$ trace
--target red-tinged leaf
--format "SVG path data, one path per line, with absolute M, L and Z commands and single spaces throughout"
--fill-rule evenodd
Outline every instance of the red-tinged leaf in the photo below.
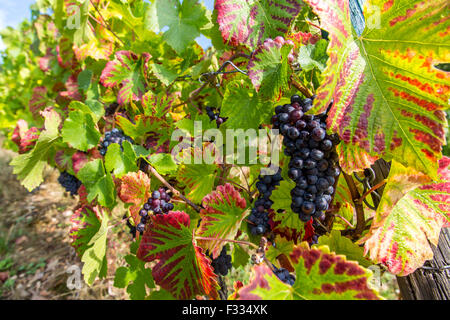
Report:
M 23 136 L 20 141 L 19 148 L 19 154 L 22 154 L 27 152 L 31 150 L 36 144 L 41 132 L 38 128 L 34 127 L 33 127 L 28 130 L 27 130 Z
M 102 210 L 98 207 L 84 206 L 79 208 L 75 211 L 71 217 L 70 222 L 73 224 L 69 232 L 69 236 L 72 240 L 71 244 L 75 249 L 80 258 L 88 247 L 88 243 L 97 232 L 100 228 L 101 224 L 100 215 L 99 211 Z
M 127 136 L 131 137 L 134 141 L 139 142 L 143 141 L 148 134 L 153 135 L 153 132 L 158 131 L 160 135 L 165 136 L 169 139 L 168 132 L 169 126 L 165 119 L 152 116 L 148 116 L 140 114 L 135 117 L 133 122 L 122 116 L 116 116 L 116 123 L 124 132 Z
M 202 201 L 203 207 L 200 212 L 201 222 L 196 235 L 203 237 L 226 239 L 234 239 L 236 236 L 241 224 L 247 213 L 246 209 L 247 205 L 245 200 L 231 184 L 228 183 L 224 185 L 219 185 L 216 190 L 205 196 Z M 198 245 L 209 251 L 213 259 L 218 257 L 223 247 L 227 243 L 217 240 L 198 240 Z
M 60 39 L 59 43 L 56 48 L 57 52 L 57 57 L 58 63 L 62 68 L 67 69 L 72 69 L 76 64 L 74 53 L 72 47 L 72 43 L 70 39 L 64 37 Z
M 313 112 L 324 111 L 332 98 L 335 102 L 328 116 L 328 125 L 331 130 L 338 133 L 345 146 L 340 148 L 342 166 L 345 171 L 350 172 L 360 170 L 382 157 L 388 160 L 394 159 L 406 166 L 410 166 L 435 178 L 444 138 L 445 116 L 443 112 L 446 107 L 450 91 L 449 74 L 434 67 L 437 63 L 448 63 L 448 54 L 445 46 L 450 40 L 450 36 L 445 21 L 450 12 L 445 0 L 440 0 L 431 2 L 418 0 L 399 0 L 388 2 L 384 0 L 374 0 L 370 2 L 371 8 L 382 8 L 379 19 L 379 25 L 368 24 L 361 37 L 355 37 L 350 21 L 348 0 L 308 1 L 319 16 L 323 28 L 330 32 L 330 44 L 328 48 L 329 60 L 323 75 L 324 80 L 318 91 Z
M 150 184 L 150 180 L 147 174 L 141 171 L 136 172 L 131 172 L 121 178 L 121 183 L 120 188 L 118 194 L 120 199 L 124 202 L 133 204 L 129 209 L 134 221 L 137 222 L 139 215 L 139 211 L 146 202 L 151 195 Z
M 80 151 L 76 151 L 78 152 L 74 153 L 71 160 L 72 160 L 72 167 L 75 173 L 76 175 L 80 169 L 89 161 L 89 159 L 86 153 Z
M 293 53 L 293 49 L 292 45 L 287 44 L 275 41 L 271 39 L 266 39 L 253 53 L 248 64 L 248 75 L 257 91 L 262 95 L 270 98 L 274 97 L 278 99 L 284 91 L 288 90 L 288 81 L 291 71 L 288 60 L 288 55 Z
M 44 72 L 46 72 L 50 70 L 50 65 L 51 61 L 54 57 L 53 53 L 51 48 L 48 48 L 47 51 L 46 55 L 43 57 L 39 58 L 39 68 Z
M 296 279 L 293 286 L 288 285 L 279 280 L 273 272 L 265 265 L 260 265 L 253 268 L 253 277 L 249 284 L 239 289 L 236 295 L 240 300 L 258 300 L 262 299 L 279 300 L 374 300 L 381 299 L 377 292 L 369 287 L 369 280 L 371 276 L 371 272 L 358 265 L 358 262 L 347 261 L 345 256 L 337 255 L 329 251 L 328 246 L 311 249 L 305 242 L 300 245 L 293 248 L 290 258 L 294 266 Z
M 142 98 L 142 105 L 144 109 L 144 114 L 148 116 L 161 117 L 166 115 L 172 108 L 172 106 L 177 99 L 176 95 L 169 95 L 163 92 L 157 95 L 152 92 L 153 91 L 148 91 Z
M 291 25 L 301 9 L 303 2 L 299 0 L 279 0 L 275 1 L 271 0 L 265 1 L 233 0 L 217 0 L 215 3 L 215 9 L 217 12 L 217 22 L 224 41 L 233 46 L 246 45 L 252 48 L 260 44 L 267 38 L 273 38 L 284 35 L 288 32 Z
M 100 25 L 96 25 L 96 32 L 97 36 L 93 38 L 88 42 L 83 44 L 79 47 L 74 44 L 73 49 L 76 59 L 81 62 L 85 60 L 86 58 L 90 57 L 95 60 L 108 60 L 113 53 L 114 49 L 114 43 L 115 39 L 113 34 L 108 30 Z
M 79 92 L 79 88 L 77 75 L 73 74 L 67 79 L 67 80 L 65 84 L 66 90 L 62 91 L 59 92 L 59 96 L 66 100 L 70 101 L 75 100 L 81 101 L 83 97 L 81 93 Z
M 106 88 L 119 88 L 117 100 L 120 105 L 126 104 L 132 101 L 140 100 L 145 92 L 146 86 L 145 78 L 148 71 L 148 60 L 152 57 L 147 53 L 145 53 L 140 57 L 130 51 L 118 51 L 115 55 L 115 59 L 108 62 L 100 77 L 100 81 Z
M 147 226 L 141 241 L 139 249 L 136 256 L 146 262 L 158 261 L 151 271 L 156 284 L 168 291 L 177 299 L 191 299 L 197 295 L 206 295 L 214 299 L 218 298 L 216 277 L 211 266 L 211 260 L 205 255 L 200 247 L 196 246 L 190 226 L 190 218 L 185 212 L 176 211 L 161 215 L 155 215 L 151 216 L 151 222 Z
M 427 260 L 432 259 L 433 255 L 429 242 L 437 246 L 441 228 L 450 222 L 450 176 L 449 172 L 450 158 L 445 157 L 439 161 L 439 175 L 440 181 L 426 183 L 430 179 L 424 175 L 393 161 L 387 183 L 384 189 L 383 195 L 369 232 L 360 242 L 365 244 L 365 253 L 370 252 L 370 258 L 374 261 L 384 264 L 392 273 L 400 275 L 408 275 L 422 265 Z
M 38 116 L 40 111 L 44 109 L 47 105 L 47 88 L 44 86 L 40 86 L 33 88 L 33 91 L 32 96 L 29 102 L 29 109 L 35 118 L 36 117 Z
M 21 119 L 20 118 L 17 122 L 16 126 L 12 134 L 11 139 L 18 147 L 20 144 L 20 142 L 26 131 L 28 131 L 28 124 L 25 120 Z

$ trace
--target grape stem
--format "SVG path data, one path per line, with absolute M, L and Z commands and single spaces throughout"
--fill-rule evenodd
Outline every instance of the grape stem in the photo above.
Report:
M 363 231 L 365 226 L 365 222 L 364 209 L 362 203 L 359 202 L 360 196 L 359 192 L 352 177 L 347 174 L 343 171 L 342 172 L 342 173 L 345 179 L 352 197 L 354 204 L 356 212 L 356 216 L 357 220 L 356 227 L 353 231 L 353 238 L 357 238 L 361 235 Z
M 92 0 L 89 0 L 91 4 L 95 9 L 96 11 L 99 15 L 102 20 L 103 20 L 104 24 L 104 25 L 102 24 L 103 28 L 104 27 L 114 35 L 119 41 L 122 45 L 123 47 L 125 44 L 115 32 L 111 29 L 109 25 L 106 21 L 98 8 L 93 2 Z
M 196 241 L 197 240 L 214 241 L 219 241 L 235 243 L 246 245 L 250 246 L 256 249 L 260 248 L 255 244 L 250 242 L 237 240 L 229 239 L 216 238 L 208 237 L 195 236 Z
M 303 84 L 296 82 L 293 75 L 291 75 L 290 82 L 291 84 L 305 96 L 308 98 L 311 98 L 313 95 L 310 90 L 303 85 Z
M 364 199 L 371 193 L 386 184 L 387 180 L 388 179 L 384 179 L 368 190 L 360 197 L 359 202 L 361 204 L 362 204 Z
M 169 189 L 171 190 L 174 195 L 180 198 L 193 208 L 198 212 L 200 212 L 201 208 L 188 199 L 165 180 L 149 163 L 148 165 L 149 171 L 162 183 Z
M 352 228 L 355 228 L 349 221 L 340 215 L 338 214 L 334 214 L 334 215 L 342 220 L 348 225 Z

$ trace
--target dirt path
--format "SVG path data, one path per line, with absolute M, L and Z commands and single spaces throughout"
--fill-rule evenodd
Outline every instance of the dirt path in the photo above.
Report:
M 80 290 L 75 289 L 71 290 L 67 287 L 67 281 L 72 274 L 68 270 L 76 270 L 82 267 L 80 260 L 71 246 L 69 241 L 70 217 L 77 201 L 76 197 L 71 197 L 57 182 L 59 171 L 49 168 L 45 170 L 45 182 L 36 190 L 29 192 L 23 188 L 12 173 L 12 169 L 8 165 L 14 153 L 0 148 L 0 299 L 120 299 L 124 298 L 124 292 L 112 287 L 113 276 L 95 283 L 93 287 L 89 288 L 84 284 Z

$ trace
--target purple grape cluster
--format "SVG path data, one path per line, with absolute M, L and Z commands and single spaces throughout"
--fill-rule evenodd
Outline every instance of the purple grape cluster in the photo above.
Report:
M 107 131 L 105 134 L 104 139 L 99 150 L 101 155 L 105 157 L 107 150 L 110 145 L 114 143 L 118 143 L 120 147 L 121 151 L 123 151 L 123 149 L 122 145 L 123 141 L 127 141 L 131 143 L 132 145 L 133 141 L 132 138 L 129 137 L 124 134 L 120 129 L 115 128 L 110 131 Z
M 259 192 L 259 197 L 255 202 L 250 215 L 248 219 L 251 223 L 249 224 L 250 230 L 253 235 L 261 235 L 267 233 L 271 228 L 269 222 L 269 213 L 268 211 L 271 207 L 273 203 L 270 199 L 272 192 L 280 183 L 282 179 L 281 172 L 281 168 L 279 168 L 277 172 L 273 175 L 258 176 L 258 182 L 256 182 L 256 187 Z
M 174 209 L 174 204 L 170 203 L 171 197 L 167 192 L 166 188 L 161 187 L 157 190 L 152 192 L 151 196 L 143 206 L 139 212 L 141 218 L 139 224 L 137 224 L 136 229 L 139 232 L 143 232 L 145 228 L 145 224 L 147 223 L 150 218 L 151 213 L 156 214 L 165 214 Z
M 231 256 L 227 254 L 226 246 L 224 246 L 221 251 L 220 255 L 215 259 L 212 259 L 212 263 L 211 264 L 214 270 L 214 274 L 225 276 L 229 273 L 228 272 L 232 267 L 232 265 L 231 260 L 232 262 Z
M 292 286 L 295 282 L 295 276 L 291 274 L 290 274 L 288 270 L 284 268 L 279 268 L 279 269 L 274 266 L 273 266 L 275 270 L 274 271 L 275 275 L 283 282 Z
M 297 184 L 291 192 L 292 200 L 291 209 L 296 213 L 302 221 L 307 222 L 313 217 L 323 220 L 332 199 L 336 179 L 339 175 L 338 156 L 334 149 L 339 141 L 337 135 L 328 135 L 326 131 L 326 113 L 318 115 L 305 114 L 312 106 L 314 97 L 303 99 L 298 95 L 292 95 L 290 104 L 280 105 L 275 108 L 275 114 L 272 118 L 273 127 L 280 130 L 283 137 L 284 153 L 290 157 L 288 176 Z
M 221 127 L 219 126 L 224 123 L 228 118 L 220 117 L 220 112 L 214 112 L 213 108 L 212 108 L 208 106 L 204 109 L 206 109 L 206 112 L 211 121 L 216 121 L 217 127 L 217 128 Z
M 59 178 L 58 176 L 58 181 L 65 189 L 68 193 L 69 191 L 72 196 L 78 194 L 78 190 L 82 183 L 79 179 L 65 171 L 61 172 Z

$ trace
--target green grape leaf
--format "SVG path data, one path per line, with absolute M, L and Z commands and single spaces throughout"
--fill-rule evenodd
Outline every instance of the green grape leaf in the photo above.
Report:
M 99 230 L 101 225 L 100 212 L 101 208 L 97 207 L 87 206 L 83 206 L 74 211 L 74 212 L 70 219 L 71 224 L 71 228 L 69 232 L 69 236 L 71 239 L 71 244 L 75 249 L 79 257 L 82 257 L 87 248 L 90 241 L 93 237 Z
M 148 91 L 142 98 L 142 105 L 144 109 L 144 114 L 147 116 L 153 116 L 159 118 L 164 116 L 168 114 L 168 112 L 172 110 L 172 107 L 177 98 L 175 95 L 171 95 L 164 92 L 158 94 L 154 94 L 152 91 Z
M 136 162 L 137 157 L 131 144 L 127 141 L 123 141 L 122 145 L 123 151 L 121 151 L 120 145 L 116 143 L 109 145 L 105 157 L 105 165 L 107 172 L 112 172 L 115 176 L 119 178 L 131 171 L 137 171 L 138 169 Z
M 104 115 L 104 108 L 102 104 L 98 101 L 94 100 L 85 100 L 86 104 L 83 103 L 78 101 L 72 101 L 69 105 L 69 109 L 73 111 L 81 111 L 85 113 L 90 114 L 95 123 L 97 123 Z
M 234 129 L 241 129 L 246 130 L 252 128 L 257 128 L 262 123 L 267 123 L 273 111 L 270 103 L 262 103 L 258 97 L 256 92 L 248 81 L 240 80 L 236 80 L 229 82 L 226 88 L 221 109 L 221 116 L 228 117 L 226 124 L 227 128 Z
M 330 251 L 340 255 L 344 255 L 348 260 L 357 261 L 359 265 L 360 265 L 366 268 L 374 264 L 371 261 L 364 257 L 364 253 L 363 249 L 356 244 L 352 242 L 349 238 L 341 236 L 340 232 L 336 230 L 332 230 L 329 235 L 323 235 L 319 237 L 318 244 L 312 247 L 316 247 L 325 245 L 329 247 Z
M 151 272 L 151 268 L 145 268 L 145 262 L 140 260 L 134 255 L 128 255 L 124 257 L 124 258 L 129 265 L 129 267 L 119 267 L 116 271 L 114 282 L 114 286 L 118 288 L 126 288 L 132 300 L 143 300 L 147 297 L 147 292 L 146 287 L 150 288 L 150 289 L 155 287 L 153 279 Z
M 10 163 L 13 168 L 13 173 L 21 180 L 21 184 L 28 190 L 31 191 L 42 183 L 43 179 L 43 171 L 47 162 L 47 159 L 51 152 L 55 143 L 59 137 L 59 126 L 61 122 L 61 119 L 59 115 L 56 111 L 50 109 L 50 110 L 40 112 L 45 120 L 44 129 L 40 134 L 35 146 L 30 152 L 16 156 Z
M 232 260 L 232 266 L 236 269 L 240 267 L 240 266 L 244 267 L 249 263 L 250 259 L 250 255 L 243 249 L 241 245 L 237 244 L 233 244 L 233 249 L 231 254 Z
M 76 26 L 75 31 L 73 35 L 73 41 L 75 45 L 79 46 L 84 43 L 88 42 L 95 37 L 90 27 L 89 20 L 89 9 L 91 2 L 86 0 L 82 1 L 83 0 L 77 0 L 77 3 L 69 2 L 68 3 L 69 6 L 75 6 L 79 8 L 74 12 L 72 8 L 73 15 L 76 15 L 75 19 L 77 19 L 79 24 Z
M 100 139 L 101 135 L 95 126 L 95 124 L 91 114 L 85 113 L 81 111 L 71 111 L 68 118 L 65 121 L 62 130 L 61 135 L 62 133 L 63 142 L 66 142 L 72 147 L 82 151 L 86 151 L 96 146 Z
M 117 125 L 124 131 L 124 133 L 138 143 L 143 141 L 146 135 L 152 132 L 159 132 L 163 133 L 167 135 L 168 133 L 163 130 L 169 127 L 168 126 L 167 123 L 160 119 L 152 116 L 137 115 L 134 120 L 134 124 L 126 118 L 121 116 L 117 116 L 116 121 Z
M 177 175 L 177 179 L 185 185 L 186 195 L 187 198 L 194 202 L 198 202 L 202 200 L 205 195 L 209 194 L 213 189 L 215 176 L 216 178 L 217 170 L 216 172 L 217 166 L 215 165 L 199 164 L 183 164 L 178 171 Z
M 328 128 L 340 135 L 341 143 L 338 148 L 342 168 L 347 172 L 358 171 L 368 167 L 377 159 L 381 157 L 388 161 L 392 159 L 425 173 L 434 179 L 437 178 L 437 165 L 441 155 L 441 149 L 444 142 L 444 129 L 447 125 L 443 110 L 448 108 L 449 90 L 449 73 L 433 67 L 437 64 L 448 62 L 448 54 L 450 39 L 446 23 L 442 19 L 450 14 L 450 8 L 445 0 L 430 1 L 412 0 L 398 0 L 394 1 L 376 0 L 366 2 L 366 13 L 377 8 L 381 9 L 376 19 L 370 18 L 361 37 L 356 36 L 351 24 L 348 0 L 330 0 L 320 1 L 306 0 L 318 15 L 323 29 L 329 32 L 330 43 L 328 47 L 329 60 L 323 73 L 324 81 L 317 90 L 312 113 L 318 113 L 325 110 L 333 99 L 334 103 L 327 118 Z
M 429 244 L 437 245 L 441 228 L 449 225 L 450 219 L 450 158 L 445 157 L 439 161 L 439 181 L 428 182 L 429 178 L 423 174 L 406 167 L 393 160 L 386 186 L 375 216 L 368 234 L 359 241 L 365 244 L 365 253 L 370 252 L 370 257 L 373 261 L 384 264 L 391 273 L 404 276 L 414 271 L 426 261 L 433 258 L 433 253 Z
M 161 153 L 157 153 L 159 154 L 152 154 L 149 158 L 148 160 L 153 167 L 158 171 L 158 173 L 165 175 L 166 174 L 173 173 L 179 168 L 173 159 L 173 158 L 171 154 Z
M 377 300 L 381 298 L 377 292 L 369 287 L 369 282 L 372 272 L 360 266 L 355 262 L 347 261 L 344 256 L 334 254 L 329 251 L 328 246 L 310 249 L 306 242 L 293 248 L 290 258 L 294 265 L 296 279 L 294 285 L 290 286 L 280 281 L 266 265 L 255 266 L 253 270 L 253 278 L 248 285 L 240 288 L 237 294 L 239 299 L 244 300 L 258 300 L 262 299 L 279 300 Z
M 217 22 L 224 41 L 233 46 L 246 45 L 252 48 L 260 44 L 267 38 L 274 38 L 288 33 L 292 24 L 302 8 L 303 2 L 299 0 L 292 0 L 262 1 L 234 0 L 217 0 L 215 3 L 215 8 L 217 12 Z
M 326 51 L 328 44 L 327 40 L 321 39 L 315 44 L 308 44 L 300 47 L 298 55 L 297 61 L 300 65 L 301 68 L 305 71 L 310 71 L 316 68 L 322 72 L 324 71 L 328 57 Z
M 139 216 L 139 211 L 146 202 L 151 195 L 150 184 L 150 180 L 147 174 L 141 171 L 136 172 L 131 172 L 122 177 L 120 187 L 118 191 L 118 195 L 121 200 L 125 203 L 131 203 L 132 205 L 129 209 L 131 216 L 136 223 Z
M 163 39 L 179 54 L 183 53 L 191 42 L 200 35 L 201 28 L 208 23 L 208 19 L 206 16 L 206 8 L 196 0 L 185 0 L 181 3 L 177 0 L 154 0 L 152 4 L 150 19 L 152 20 L 151 28 L 156 32 L 159 32 L 163 27 L 167 26 L 168 30 L 164 32 Z
M 138 250 L 137 257 L 147 262 L 156 262 L 152 269 L 152 273 L 155 283 L 172 294 L 176 299 L 191 299 L 198 295 L 207 295 L 214 299 L 218 298 L 218 285 L 211 264 L 211 260 L 205 256 L 201 248 L 196 245 L 190 226 L 190 218 L 186 213 L 178 211 L 172 211 L 167 214 L 161 215 L 152 215 L 150 223 L 147 225 Z
M 272 193 L 270 199 L 274 202 L 272 208 L 275 212 L 273 219 L 276 222 L 280 222 L 279 227 L 286 228 L 294 229 L 298 232 L 302 233 L 304 229 L 304 223 L 299 219 L 298 214 L 294 213 L 291 209 L 291 205 L 292 199 L 290 194 L 291 190 L 295 187 L 295 183 L 290 179 L 285 179 L 280 182 L 280 184 Z M 279 210 L 284 210 L 281 213 L 277 212 Z
M 101 159 L 96 159 L 85 164 L 78 172 L 77 177 L 85 186 L 88 192 L 87 199 L 90 202 L 96 199 L 100 205 L 110 208 L 114 207 L 116 202 L 115 195 L 115 187 L 114 182 L 110 174 L 106 172 L 103 163 Z
M 269 98 L 274 98 L 278 99 L 284 91 L 288 90 L 289 85 L 288 80 L 291 73 L 291 69 L 288 62 L 288 55 L 292 49 L 292 46 L 285 44 L 282 46 L 273 40 L 269 39 L 262 44 L 254 51 L 248 64 L 248 75 L 254 86 L 261 96 Z
M 121 105 L 127 104 L 141 99 L 146 90 L 145 74 L 148 72 L 148 61 L 151 57 L 149 54 L 145 53 L 140 57 L 130 51 L 119 51 L 115 53 L 115 59 L 107 63 L 100 77 L 100 81 L 102 85 L 108 88 L 119 88 L 117 99 L 117 102 Z
M 93 235 L 88 244 L 86 249 L 82 255 L 81 260 L 84 264 L 82 269 L 82 273 L 84 276 L 85 281 L 90 287 L 95 280 L 99 276 L 106 276 L 106 270 L 107 264 L 106 257 L 107 237 L 108 225 L 109 219 L 107 214 L 103 214 L 101 224 L 96 234 Z
M 225 239 L 234 240 L 243 220 L 248 213 L 245 199 L 239 193 L 231 184 L 227 183 L 224 185 L 220 185 L 212 192 L 204 197 L 202 201 L 202 208 L 200 212 L 201 221 L 196 234 L 202 237 Z M 223 247 L 226 243 L 219 240 L 198 240 L 198 245 L 207 250 L 208 250 L 213 259 L 218 257 Z

